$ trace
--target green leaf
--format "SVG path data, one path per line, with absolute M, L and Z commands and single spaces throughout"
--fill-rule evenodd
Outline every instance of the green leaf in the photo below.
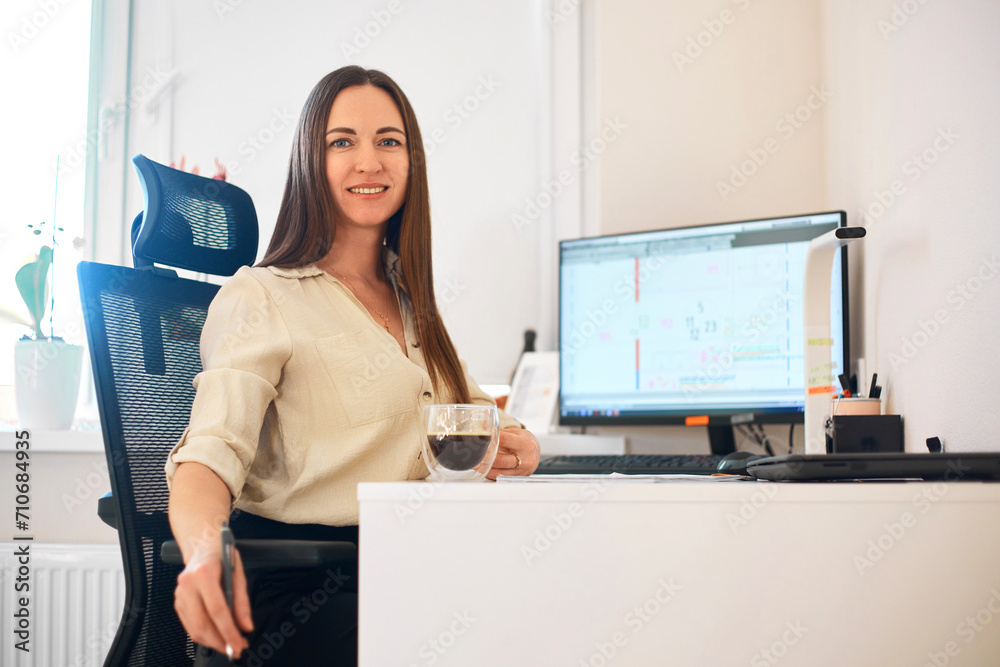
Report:
M 42 246 L 39 252 L 39 260 L 24 265 L 17 272 L 15 276 L 15 282 L 32 318 L 37 339 L 45 337 L 41 328 L 41 324 L 45 311 L 48 272 L 52 259 L 52 249 L 48 246 Z

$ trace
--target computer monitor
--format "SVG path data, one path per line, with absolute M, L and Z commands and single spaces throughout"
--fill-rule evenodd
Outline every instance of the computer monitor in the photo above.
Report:
M 803 285 L 806 251 L 810 240 L 847 222 L 845 212 L 834 211 L 560 241 L 560 292 L 559 315 L 560 363 L 559 424 L 564 425 L 645 425 L 698 423 L 709 425 L 713 440 L 732 436 L 733 422 L 790 423 L 803 422 L 805 395 L 803 340 Z M 831 277 L 831 307 L 832 367 L 821 371 L 835 377 L 848 369 L 847 253 L 840 250 Z M 724 452 L 726 444 L 714 441 L 712 450 Z

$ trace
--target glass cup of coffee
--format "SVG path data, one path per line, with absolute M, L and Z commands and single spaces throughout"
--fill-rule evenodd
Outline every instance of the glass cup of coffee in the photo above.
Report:
M 426 406 L 424 412 L 427 437 L 424 441 L 424 459 L 433 481 L 478 481 L 483 479 L 492 466 L 497 453 L 499 442 L 499 416 L 495 406 L 479 405 L 445 404 Z

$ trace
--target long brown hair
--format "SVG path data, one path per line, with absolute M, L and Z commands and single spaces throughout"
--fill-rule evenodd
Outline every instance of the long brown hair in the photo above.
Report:
M 399 86 L 383 72 L 348 65 L 328 74 L 312 89 L 301 113 L 293 142 L 285 190 L 272 237 L 265 255 L 258 266 L 299 267 L 318 261 L 330 251 L 335 231 L 335 207 L 326 176 L 325 136 L 329 113 L 335 98 L 345 88 L 364 85 L 375 86 L 390 94 L 402 115 L 407 140 L 409 163 L 407 191 L 403 206 L 388 221 L 385 244 L 400 256 L 403 285 L 413 306 L 418 335 L 430 378 L 436 389 L 447 388 L 457 402 L 469 402 L 469 392 L 457 353 L 440 317 L 433 290 L 430 213 L 425 156 L 420 131 L 411 105 Z

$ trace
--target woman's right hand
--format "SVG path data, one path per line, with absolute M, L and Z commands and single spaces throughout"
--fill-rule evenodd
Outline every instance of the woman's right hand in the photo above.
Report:
M 216 540 L 213 545 L 206 540 L 199 548 L 194 551 L 178 577 L 175 593 L 175 609 L 182 624 L 193 642 L 226 655 L 226 646 L 232 647 L 233 659 L 237 658 L 248 646 L 248 642 L 237 627 L 237 622 L 243 631 L 252 632 L 253 625 L 245 575 L 241 559 L 237 550 L 233 547 L 233 589 L 234 609 L 229 611 L 222 585 L 221 543 Z

